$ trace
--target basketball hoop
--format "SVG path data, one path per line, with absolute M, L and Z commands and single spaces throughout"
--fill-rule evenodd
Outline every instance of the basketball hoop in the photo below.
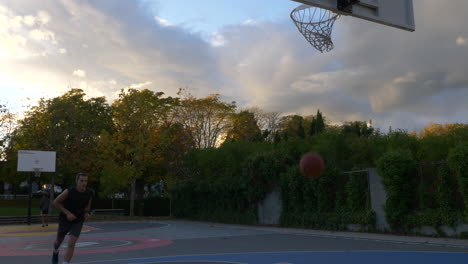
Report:
M 317 7 L 306 5 L 300 5 L 291 12 L 290 16 L 293 21 L 300 32 L 310 44 L 322 53 L 331 51 L 334 46 L 331 37 L 334 24 L 339 15 L 331 11 Z

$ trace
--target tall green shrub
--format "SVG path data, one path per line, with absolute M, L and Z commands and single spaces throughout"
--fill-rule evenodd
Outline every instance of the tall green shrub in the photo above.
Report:
M 349 175 L 346 183 L 345 189 L 346 195 L 346 209 L 352 212 L 356 212 L 361 210 L 367 206 L 368 204 L 369 191 L 367 178 L 366 175 L 368 174 L 358 173 L 354 173 Z
M 346 201 L 350 199 L 359 198 L 356 192 L 363 192 L 361 184 L 351 184 L 349 186 L 345 183 L 346 177 L 338 169 L 331 167 L 327 167 L 323 174 L 317 179 L 310 179 L 301 174 L 297 165 L 291 166 L 287 172 L 281 175 L 282 205 L 280 221 L 280 225 L 285 226 L 337 230 L 344 230 L 347 224 L 360 224 L 364 226 L 371 227 L 375 226 L 375 213 L 365 203 L 356 203 L 353 212 L 346 207 Z M 353 191 L 351 196 L 347 197 L 349 189 L 354 187 L 360 189 L 355 192 Z
M 464 208 L 465 218 L 468 219 L 468 144 L 461 144 L 451 149 L 449 153 L 448 160 L 449 167 L 454 170 L 457 176 L 460 191 L 463 197 L 464 203 Z
M 286 171 L 290 165 L 294 163 L 295 160 L 286 152 L 277 150 L 272 152 L 255 154 L 249 157 L 246 162 L 244 172 L 243 174 L 246 180 L 248 190 L 249 200 L 252 206 L 256 207 L 257 203 L 264 199 L 267 193 L 280 186 L 280 174 Z
M 408 150 L 391 150 L 383 155 L 377 162 L 377 168 L 379 173 L 382 177 L 382 179 L 387 195 L 387 199 L 385 207 L 386 218 L 393 229 L 401 229 L 406 216 L 409 214 L 411 200 L 413 199 L 415 186 L 414 176 L 413 172 L 416 166 L 416 164 L 410 151 Z

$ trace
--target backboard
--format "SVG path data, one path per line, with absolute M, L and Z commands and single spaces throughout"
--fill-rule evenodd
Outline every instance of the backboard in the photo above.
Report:
M 415 31 L 415 27 L 413 5 L 413 0 L 357 0 L 359 1 L 351 0 L 292 0 L 294 1 L 332 11 L 341 15 L 347 15 L 390 26 L 409 31 Z M 348 8 L 338 8 L 339 4 L 341 5 L 348 2 L 356 2 L 348 6 Z
M 56 151 L 43 151 L 23 150 L 19 150 L 18 153 L 17 171 L 22 172 L 32 172 L 36 171 L 45 172 L 55 172 L 56 166 Z

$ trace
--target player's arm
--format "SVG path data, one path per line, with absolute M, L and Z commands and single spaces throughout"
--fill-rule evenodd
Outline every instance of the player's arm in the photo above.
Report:
M 67 219 L 70 221 L 75 220 L 69 218 L 76 218 L 72 213 L 63 206 L 63 203 L 68 196 L 68 189 L 63 192 L 53 201 L 53 205 L 67 216 Z
M 85 210 L 85 221 L 87 221 L 90 217 L 90 213 L 92 201 L 92 199 L 90 199 L 87 206 Z

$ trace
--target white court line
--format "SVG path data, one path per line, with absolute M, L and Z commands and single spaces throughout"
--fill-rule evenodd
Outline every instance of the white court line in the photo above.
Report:
M 175 255 L 161 256 L 138 258 L 132 258 L 118 259 L 108 260 L 90 261 L 75 263 L 78 264 L 96 263 L 107 262 L 128 261 L 143 260 L 141 261 L 148 260 L 152 260 L 156 258 L 167 258 L 190 257 L 218 256 L 229 255 L 236 255 L 259 254 L 276 254 L 299 253 L 348 253 L 352 252 L 357 253 L 409 253 L 435 254 L 461 254 L 464 252 L 447 252 L 439 251 L 435 252 L 425 251 L 394 251 L 372 250 L 357 250 L 355 251 L 279 251 L 255 252 L 233 253 L 226 253 L 204 254 L 197 254 Z M 176 262 L 175 260 L 171 262 Z M 138 264 L 143 264 L 139 262 Z M 150 261 L 146 263 L 151 263 Z

